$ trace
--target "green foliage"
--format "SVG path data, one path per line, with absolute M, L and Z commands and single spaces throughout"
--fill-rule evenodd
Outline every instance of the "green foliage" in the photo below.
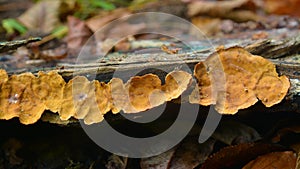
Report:
M 6 31 L 8 34 L 12 34 L 16 32 L 14 31 L 16 31 L 21 34 L 23 34 L 27 32 L 27 28 L 24 26 L 19 22 L 15 19 L 6 19 L 2 20 L 2 26 Z
M 108 11 L 116 9 L 116 5 L 113 3 L 116 3 L 108 0 L 76 0 L 77 4 L 78 4 L 79 8 L 75 13 L 74 15 L 77 17 L 82 18 L 80 19 L 85 19 L 91 16 L 92 15 L 97 13 L 97 11 L 102 10 L 106 10 Z
M 51 34 L 55 37 L 58 38 L 63 38 L 68 32 L 68 27 L 64 25 L 60 26 L 54 29 Z
M 98 7 L 99 7 L 105 10 L 112 10 L 116 8 L 114 4 L 107 1 L 101 0 L 90 0 L 90 2 L 92 6 L 97 8 Z
M 129 9 L 134 10 L 138 10 L 142 8 L 147 4 L 152 2 L 156 2 L 159 0 L 133 0 L 130 5 L 129 8 Z

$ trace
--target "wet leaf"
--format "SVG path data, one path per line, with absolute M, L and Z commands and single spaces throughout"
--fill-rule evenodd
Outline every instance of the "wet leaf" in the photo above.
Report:
M 276 168 L 281 169 L 294 169 L 296 166 L 296 156 L 294 152 L 290 151 L 286 151 L 284 152 L 275 152 L 260 156 L 254 160 L 253 160 L 243 167 L 243 169 L 272 169 Z

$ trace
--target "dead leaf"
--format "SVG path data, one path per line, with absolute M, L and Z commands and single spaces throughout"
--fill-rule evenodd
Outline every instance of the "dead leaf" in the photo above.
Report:
M 214 145 L 215 141 L 214 139 L 210 139 L 204 143 L 200 144 L 198 143 L 196 138 L 194 137 L 190 137 L 181 142 L 181 144 L 174 148 L 166 152 L 156 156 L 147 158 L 143 158 L 140 163 L 140 165 L 142 169 L 146 169 L 150 168 L 153 169 L 173 169 L 190 168 L 194 168 L 201 164 L 206 160 L 209 155 L 213 150 Z
M 44 0 L 37 3 L 18 18 L 18 20 L 26 26 L 29 30 L 45 33 L 49 33 L 56 27 L 60 24 L 59 17 L 59 9 L 61 1 L 56 1 L 58 0 L 53 1 L 49 0 Z
M 150 169 L 148 168 L 155 169 L 167 169 L 171 160 L 172 156 L 174 155 L 175 151 L 176 148 L 172 148 L 174 149 L 170 149 L 170 150 L 159 155 L 147 158 L 142 158 L 140 164 L 141 169 Z
M 191 16 L 199 15 L 203 15 L 207 14 L 213 16 L 224 16 L 229 12 L 236 8 L 240 7 L 244 4 L 248 2 L 250 0 L 231 0 L 229 1 L 199 1 L 193 2 L 188 5 L 188 15 Z
M 290 151 L 286 151 L 284 152 L 275 152 L 260 156 L 254 160 L 253 160 L 243 167 L 243 169 L 272 169 L 276 168 L 281 169 L 294 169 L 296 166 L 296 156 L 294 152 Z
M 69 29 L 67 37 L 67 42 L 68 48 L 70 53 L 75 54 L 77 54 L 85 43 L 91 37 L 92 33 L 88 27 L 86 26 L 84 21 L 82 21 L 79 19 L 72 16 L 70 16 L 67 18 L 68 22 L 68 29 Z
M 258 32 L 252 35 L 252 40 L 256 40 L 269 38 L 267 37 L 269 36 L 267 32 L 263 31 L 259 32 Z
M 231 168 L 244 165 L 251 160 L 256 157 L 267 153 L 278 151 L 283 151 L 287 149 L 281 146 L 272 144 L 260 143 L 243 143 L 245 144 L 241 144 L 233 146 L 229 146 L 222 149 L 208 158 L 204 163 L 201 168 L 202 169 L 216 169 Z
M 181 51 L 181 48 L 171 48 L 165 45 L 163 45 L 160 47 L 162 48 L 160 49 L 168 54 L 177 54 L 180 49 Z
M 128 158 L 126 157 L 116 156 L 118 155 L 112 154 L 108 159 L 108 161 L 106 165 L 104 166 L 108 169 L 125 169 L 127 165 Z
M 214 139 L 210 139 L 208 140 L 204 143 L 200 144 L 198 143 L 196 138 L 187 138 L 189 139 L 184 140 L 181 145 L 177 148 L 175 153 L 171 161 L 169 169 L 191 168 L 195 168 L 201 164 L 206 160 L 213 150 L 215 142 L 215 140 Z
M 206 17 L 200 16 L 196 16 L 198 17 L 193 17 L 191 21 L 192 21 L 193 24 L 199 28 L 201 32 L 202 32 L 206 35 L 211 36 L 209 35 L 214 35 L 219 32 L 220 28 L 221 20 L 218 18 Z
M 265 0 L 265 4 L 264 6 L 267 12 L 277 14 L 283 15 L 286 14 L 288 15 L 300 17 L 300 12 L 299 8 L 300 4 L 300 0 L 286 0 L 282 1 L 278 0 Z
M 286 135 L 290 133 L 295 133 L 299 134 L 300 132 L 300 126 L 298 125 L 294 125 L 292 126 L 288 126 L 281 129 L 277 131 L 276 135 L 272 138 L 272 142 L 276 143 L 281 141 L 282 138 Z
M 244 124 L 240 123 L 239 122 L 230 120 L 231 121 L 225 121 L 220 123 L 218 127 L 214 133 L 212 137 L 224 143 L 229 145 L 236 144 L 252 142 L 259 140 L 261 138 L 258 132 L 254 129 Z
M 40 50 L 38 46 L 32 46 L 31 49 L 31 53 L 28 57 L 31 59 L 42 59 L 46 61 L 50 61 L 63 59 L 67 57 L 68 53 L 67 49 L 65 45 L 62 45 L 54 49 L 44 50 Z
M 117 9 L 112 11 L 108 11 L 100 13 L 100 14 L 95 16 L 91 18 L 86 21 L 86 25 L 94 32 L 95 32 L 101 28 L 108 23 L 114 20 L 130 14 L 131 14 L 127 9 L 123 8 L 119 8 Z M 125 30 L 124 28 L 123 30 Z
M 106 27 L 100 32 L 95 32 L 95 35 L 97 42 L 101 43 L 104 39 L 111 39 L 113 40 L 118 39 L 121 37 L 127 37 L 127 35 L 135 35 L 139 33 L 141 31 L 147 28 L 145 23 L 139 23 L 133 24 L 129 23 L 126 21 L 121 21 L 123 22 L 113 23 L 109 26 L 111 27 Z M 125 30 L 127 31 L 124 31 Z
M 251 1 L 249 0 L 231 0 L 227 1 L 197 1 L 193 2 L 188 5 L 188 14 L 190 17 L 202 15 L 200 16 L 207 16 L 219 18 L 224 18 L 231 19 L 235 21 L 239 21 L 239 22 L 252 20 L 256 21 L 258 20 L 262 20 L 263 18 L 250 9 L 245 8 L 241 8 L 242 6 L 246 5 Z

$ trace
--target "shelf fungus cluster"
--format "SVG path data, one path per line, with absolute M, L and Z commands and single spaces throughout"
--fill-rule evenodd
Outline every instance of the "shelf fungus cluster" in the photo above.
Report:
M 134 76 L 125 83 L 120 78 L 112 78 L 108 83 L 100 82 L 97 80 L 89 81 L 85 76 L 77 76 L 67 82 L 56 71 L 44 72 L 39 72 L 36 77 L 31 73 L 24 73 L 17 75 L 8 76 L 5 70 L 0 70 L 0 119 L 8 120 L 18 116 L 22 124 L 31 124 L 40 119 L 44 111 L 48 110 L 54 113 L 58 113 L 61 120 L 67 120 L 72 117 L 79 119 L 83 119 L 86 124 L 100 123 L 107 112 L 117 113 L 121 111 L 125 113 L 135 113 L 144 111 L 160 105 L 167 101 L 178 98 L 181 94 L 189 88 L 192 81 L 192 75 L 184 71 L 173 71 L 166 75 L 164 85 L 156 74 L 148 74 L 141 76 Z M 274 65 L 269 61 L 259 56 L 252 55 L 239 46 L 227 49 L 221 49 L 207 58 L 206 60 L 195 65 L 194 71 L 194 75 L 197 80 L 197 85 L 189 97 L 189 102 L 206 106 L 209 105 L 215 105 L 216 110 L 222 114 L 234 114 L 240 109 L 248 108 L 259 100 L 268 107 L 278 103 L 284 98 L 290 86 L 289 79 L 285 76 L 278 76 Z
M 34 123 L 41 118 L 43 111 L 48 110 L 58 113 L 61 120 L 67 120 L 72 117 L 79 119 L 84 119 L 85 124 L 91 124 L 101 122 L 105 113 L 111 111 L 116 114 L 122 110 L 126 113 L 134 113 L 143 111 L 162 104 L 167 101 L 177 98 L 187 89 L 192 79 L 192 75 L 183 71 L 175 71 L 168 74 L 165 79 L 165 84 L 162 85 L 158 76 L 153 74 L 147 74 L 143 76 L 136 76 L 131 78 L 125 85 L 122 80 L 118 78 L 114 78 L 107 84 L 96 80 L 90 81 L 85 76 L 77 76 L 66 83 L 62 77 L 55 71 L 51 71 L 47 73 L 41 72 L 36 76 L 30 73 L 26 73 L 8 76 L 4 70 L 0 70 L 0 104 L 0 119 L 8 120 L 15 117 L 19 117 L 20 122 L 24 124 L 30 124 Z
M 220 114 L 235 114 L 238 110 L 247 108 L 256 103 L 259 99 L 266 107 L 270 107 L 281 102 L 287 93 L 290 86 L 289 79 L 284 75 L 279 77 L 274 64 L 260 56 L 252 55 L 244 49 L 240 47 L 233 47 L 226 49 L 221 49 L 211 55 L 203 62 L 197 64 L 194 69 L 194 75 L 198 82 L 198 86 L 189 97 L 190 103 L 197 103 L 201 105 L 216 105 L 215 108 Z

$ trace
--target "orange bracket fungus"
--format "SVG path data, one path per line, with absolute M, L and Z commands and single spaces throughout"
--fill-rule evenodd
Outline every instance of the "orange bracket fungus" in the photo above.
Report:
M 160 105 L 167 101 L 177 98 L 187 89 L 191 81 L 192 77 L 189 73 L 182 71 L 173 71 L 166 75 L 164 86 L 161 83 L 161 81 L 157 75 L 152 74 L 148 74 L 141 76 L 135 76 L 130 79 L 124 86 L 121 79 L 112 79 L 110 83 L 111 84 L 113 104 L 114 104 L 113 112 L 117 112 L 122 109 L 126 113 L 134 113 L 143 111 Z
M 41 116 L 45 109 L 45 106 L 39 96 L 34 93 L 32 86 L 33 82 L 36 80 L 34 75 L 30 73 L 22 73 L 24 74 L 10 76 L 8 80 L 1 84 L 0 103 L 1 101 L 0 108 L 0 119 L 5 119 L 7 120 L 15 117 L 19 117 L 21 123 L 26 124 L 30 124 L 36 122 Z
M 62 77 L 55 71 L 51 71 L 47 73 L 39 72 L 36 77 L 31 73 L 24 73 L 17 75 L 8 76 L 5 70 L 0 70 L 0 119 L 8 120 L 15 117 L 19 117 L 20 122 L 24 124 L 30 124 L 34 123 L 41 118 L 42 114 L 45 110 L 49 110 L 54 113 L 58 112 L 61 120 L 67 120 L 72 117 L 79 119 L 83 119 L 86 124 L 91 124 L 100 122 L 104 119 L 104 115 L 110 111 L 117 113 L 122 110 L 125 113 L 135 113 L 144 111 L 160 105 L 167 101 L 178 98 L 190 86 L 192 79 L 192 75 L 184 71 L 173 71 L 166 75 L 164 85 L 156 74 L 148 74 L 141 76 L 134 76 L 125 83 L 120 78 L 112 78 L 108 84 L 95 80 L 90 82 L 85 76 L 77 76 L 66 83 Z M 238 110 L 247 108 L 254 104 L 259 100 L 267 107 L 269 107 L 280 102 L 285 96 L 290 86 L 289 79 L 285 76 L 278 76 L 274 64 L 260 56 L 252 55 L 241 47 L 233 47 L 228 49 L 221 49 L 209 56 L 206 60 L 195 65 L 194 74 L 197 80 L 197 85 L 189 97 L 189 102 L 206 106 L 209 105 L 215 105 L 216 110 L 222 114 L 235 114 Z
M 86 124 L 91 124 L 101 122 L 104 118 L 104 114 L 110 111 L 117 113 L 122 110 L 126 113 L 134 113 L 144 111 L 169 101 L 178 97 L 187 89 L 192 77 L 189 73 L 182 71 L 173 71 L 167 75 L 165 80 L 166 84 L 162 85 L 160 80 L 157 75 L 151 74 L 147 74 L 143 76 L 136 76 L 131 78 L 125 85 L 121 79 L 113 78 L 108 84 L 95 80 L 90 82 L 85 76 L 76 76 L 67 83 L 64 80 L 56 71 L 51 71 L 47 73 L 40 71 L 36 77 L 31 73 L 23 73 L 19 75 L 11 75 L 10 78 L 4 70 L 0 70 L 0 119 L 8 120 L 18 116 L 22 124 L 30 124 L 34 123 L 41 118 L 42 114 L 46 109 L 52 112 L 58 112 L 59 116 L 61 120 L 67 120 L 73 117 L 77 119 L 83 119 Z
M 254 104 L 259 100 L 267 107 L 269 107 L 279 103 L 287 93 L 290 86 L 290 82 L 286 76 L 278 76 L 275 66 L 273 63 L 262 57 L 251 54 L 241 47 L 233 47 L 226 49 L 221 49 L 211 55 L 203 62 L 198 63 L 195 67 L 194 74 L 198 82 L 198 86 L 192 93 L 189 99 L 191 103 L 197 103 L 201 105 L 209 105 L 214 104 L 217 111 L 222 114 L 235 114 L 238 110 L 247 108 Z

